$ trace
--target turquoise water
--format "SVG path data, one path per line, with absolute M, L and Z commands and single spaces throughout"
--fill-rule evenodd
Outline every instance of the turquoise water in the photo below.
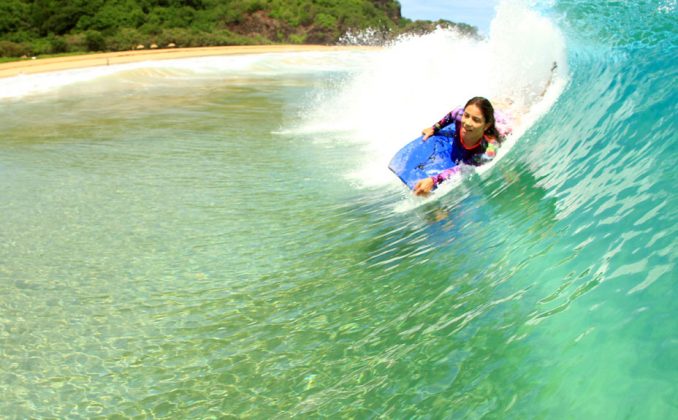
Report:
M 678 311 L 676 301 L 677 226 L 675 182 L 677 165 L 676 14 L 674 2 L 642 2 L 638 5 L 560 1 L 531 11 L 514 3 L 502 4 L 487 42 L 466 41 L 446 33 L 408 40 L 379 52 L 350 51 L 227 57 L 137 65 L 0 81 L 0 209 L 0 416 L 11 418 L 72 417 L 244 418 L 333 417 L 374 418 L 670 418 L 678 416 Z M 383 164 L 393 151 L 474 91 L 495 98 L 510 97 L 521 122 L 497 164 L 482 174 L 468 176 L 460 186 L 422 202 L 409 197 Z M 455 60 L 481 60 L 489 50 L 498 61 L 456 83 L 466 72 Z M 539 98 L 552 60 L 559 63 L 557 77 L 543 100 Z M 525 33 L 516 22 L 532 22 Z

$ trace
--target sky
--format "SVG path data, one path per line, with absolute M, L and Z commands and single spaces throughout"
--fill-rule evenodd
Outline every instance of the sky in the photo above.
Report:
M 500 0 L 399 0 L 401 7 L 401 13 L 403 17 L 414 20 L 418 19 L 433 20 L 444 19 L 455 22 L 466 23 L 478 27 L 481 33 L 488 34 L 490 22 L 495 14 L 494 9 Z

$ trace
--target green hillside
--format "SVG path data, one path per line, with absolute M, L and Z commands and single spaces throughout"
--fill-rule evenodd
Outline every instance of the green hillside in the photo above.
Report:
M 434 29 L 437 25 L 452 26 L 472 35 L 477 35 L 476 27 L 444 21 L 412 21 L 402 18 L 399 1 L 385 0 L 1 0 L 0 5 L 0 56 L 9 57 L 73 52 L 130 50 L 142 45 L 147 49 L 153 45 L 162 48 L 172 45 L 179 47 L 283 43 L 304 44 L 337 44 L 348 31 L 354 33 L 369 29 L 374 35 L 370 42 L 388 39 L 404 32 L 425 32 Z

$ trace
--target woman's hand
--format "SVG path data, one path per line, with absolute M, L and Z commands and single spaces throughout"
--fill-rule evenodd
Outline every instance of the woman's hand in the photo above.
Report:
M 425 178 L 418 181 L 415 185 L 413 190 L 414 194 L 419 196 L 424 195 L 428 195 L 432 191 L 434 184 L 433 178 Z
M 433 127 L 428 127 L 422 130 L 423 140 L 424 141 L 425 141 L 434 134 L 434 130 Z

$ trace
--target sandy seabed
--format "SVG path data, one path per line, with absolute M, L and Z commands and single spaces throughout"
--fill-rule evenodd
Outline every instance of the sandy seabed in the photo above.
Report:
M 330 51 L 366 49 L 371 47 L 308 45 L 255 45 L 253 46 L 234 46 L 160 49 L 88 54 L 48 58 L 26 59 L 19 61 L 4 63 L 0 63 L 0 77 L 10 77 L 19 75 L 50 72 L 89 67 L 102 66 L 144 61 L 174 59 L 241 54 L 253 54 L 287 52 Z

